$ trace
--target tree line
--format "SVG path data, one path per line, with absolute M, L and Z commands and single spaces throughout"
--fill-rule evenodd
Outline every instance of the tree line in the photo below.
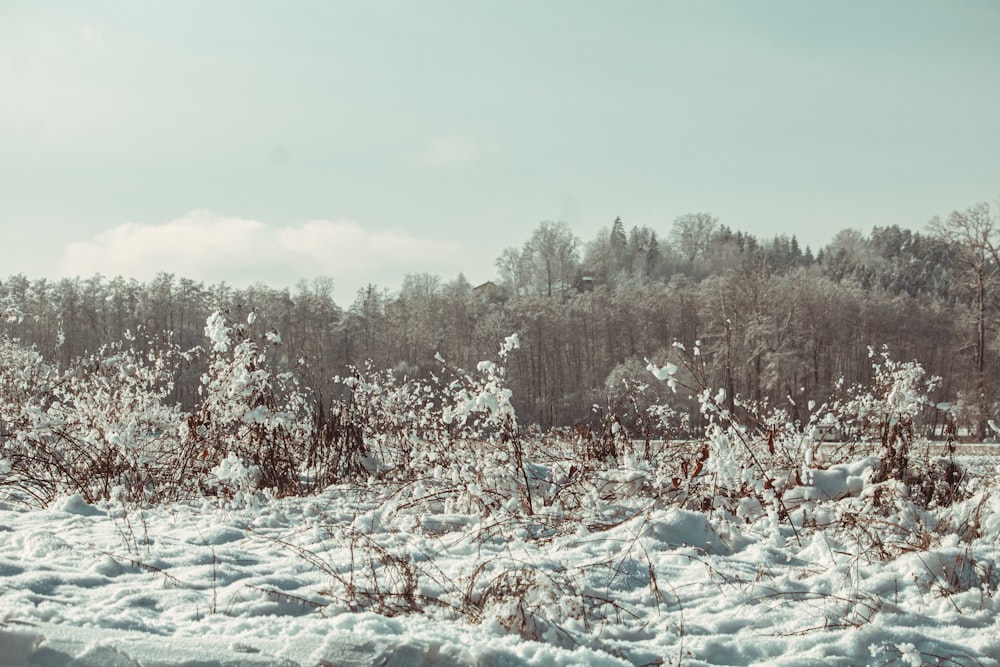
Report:
M 678 363 L 701 384 L 721 389 L 731 404 L 733 397 L 784 406 L 791 418 L 804 424 L 815 407 L 845 388 L 872 380 L 869 348 L 886 345 L 895 359 L 918 359 L 930 374 L 943 378 L 934 396 L 976 437 L 989 437 L 1000 408 L 1000 390 L 993 381 L 1000 365 L 1000 225 L 995 207 L 982 203 L 931 221 L 924 234 L 895 226 L 876 227 L 867 234 L 848 228 L 815 253 L 787 235 L 764 239 L 729 228 L 708 212 L 681 215 L 664 235 L 644 226 L 629 227 L 619 218 L 584 243 L 565 222 L 541 222 L 521 246 L 503 249 L 496 260 L 496 280 L 475 287 L 461 275 L 449 280 L 427 273 L 408 275 L 396 290 L 368 284 L 346 307 L 333 302 L 333 279 L 322 277 L 286 290 L 259 284 L 243 289 L 161 273 L 148 282 L 99 276 L 54 281 L 15 275 L 0 283 L 1 332 L 63 366 L 125 335 L 132 346 L 150 345 L 148 334 L 168 336 L 181 350 L 205 345 L 205 318 L 221 307 L 237 320 L 252 313 L 274 363 L 297 374 L 320 408 L 330 404 L 341 390 L 333 379 L 367 363 L 406 377 L 429 377 L 440 371 L 441 359 L 454 368 L 474 369 L 480 360 L 493 358 L 501 341 L 517 332 L 522 348 L 508 357 L 508 380 L 521 423 L 537 423 L 542 429 L 592 422 L 598 412 L 639 383 L 654 383 L 646 364 Z M 178 370 L 169 399 L 187 408 L 197 404 L 203 360 Z M 669 399 L 698 423 L 698 398 L 681 392 Z

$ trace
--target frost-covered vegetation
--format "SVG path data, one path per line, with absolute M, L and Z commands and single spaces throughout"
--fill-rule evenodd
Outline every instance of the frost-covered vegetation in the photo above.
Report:
M 994 463 L 956 457 L 953 407 L 933 398 L 939 382 L 914 361 L 895 361 L 887 349 L 868 349 L 872 383 L 840 388 L 800 423 L 782 406 L 744 399 L 711 385 L 702 347 L 678 345 L 638 376 L 625 377 L 587 425 L 546 431 L 519 422 L 506 368 L 520 353 L 520 336 L 498 337 L 496 355 L 465 371 L 438 355 L 434 372 L 418 378 L 365 366 L 337 377 L 338 397 L 319 404 L 299 373 L 279 368 L 280 333 L 217 310 L 206 319 L 202 344 L 185 350 L 169 337 L 139 341 L 137 334 L 59 369 L 16 340 L 0 340 L 0 494 L 13 539 L 0 552 L 0 570 L 11 576 L 4 622 L 80 623 L 75 614 L 48 609 L 23 564 L 74 552 L 96 573 L 81 588 L 125 585 L 116 578 L 127 572 L 191 594 L 154 596 L 117 612 L 150 624 L 166 616 L 173 631 L 190 636 L 203 617 L 222 627 L 238 651 L 264 640 L 272 656 L 319 664 L 349 664 L 342 645 L 276 648 L 291 623 L 307 636 L 333 628 L 394 638 L 377 651 L 411 651 L 407 664 L 687 664 L 997 664 L 996 601 L 1000 579 L 994 563 L 1000 527 Z M 197 401 L 189 411 L 169 400 L 173 379 L 204 356 Z M 36 634 L 4 627 L 0 640 L 32 657 L 48 634 L 73 642 L 50 626 Z M 31 520 L 42 511 L 86 531 L 86 543 L 42 530 Z M 258 632 L 220 619 L 270 616 Z M 688 413 L 672 404 L 696 400 L 702 427 L 692 429 Z M 267 557 L 291 573 L 284 577 L 255 570 Z M 938 423 L 943 442 L 921 440 L 922 424 Z M 184 548 L 171 547 L 170 524 L 184 526 Z M 87 623 L 116 628 L 93 609 Z M 85 653 L 99 663 L 106 647 L 90 646 Z
M 276 497 L 307 494 L 333 483 L 369 478 L 391 483 L 425 479 L 478 477 L 471 485 L 458 484 L 447 496 L 465 509 L 515 504 L 529 516 L 556 503 L 567 478 L 627 462 L 645 469 L 655 497 L 684 507 L 738 510 L 732 502 L 788 517 L 781 497 L 820 469 L 864 456 L 874 456 L 873 481 L 933 481 L 922 504 L 949 503 L 957 497 L 960 474 L 952 458 L 932 463 L 917 454 L 915 423 L 923 413 L 938 411 L 953 455 L 954 427 L 950 405 L 928 400 L 941 379 L 927 377 L 918 362 L 895 362 L 886 350 L 872 350 L 873 385 L 847 388 L 821 406 L 811 406 L 809 422 L 796 423 L 785 409 L 743 399 L 707 385 L 703 354 L 676 343 L 672 363 L 647 362 L 648 382 L 623 378 L 618 396 L 594 408 L 596 425 L 546 431 L 519 426 L 506 378 L 506 361 L 520 347 L 517 334 L 505 338 L 494 360 L 480 361 L 472 372 L 456 368 L 438 354 L 439 371 L 419 380 L 366 366 L 337 378 L 343 396 L 320 410 L 295 372 L 278 370 L 271 359 L 281 337 L 271 330 L 256 340 L 250 333 L 255 317 L 236 323 L 217 310 L 205 324 L 206 346 L 183 351 L 167 337 L 137 345 L 111 344 L 63 369 L 53 368 L 33 349 L 3 338 L 0 383 L 3 485 L 26 503 L 43 506 L 65 493 L 79 493 L 85 501 L 115 500 L 140 505 L 211 494 L 239 502 L 262 492 Z M 166 400 L 176 373 L 202 355 L 209 357 L 195 407 L 189 412 Z M 693 438 L 687 415 L 672 409 L 669 395 L 696 395 L 705 427 Z M 650 384 L 664 383 L 669 389 L 667 401 Z M 501 484 L 489 494 L 482 483 Z

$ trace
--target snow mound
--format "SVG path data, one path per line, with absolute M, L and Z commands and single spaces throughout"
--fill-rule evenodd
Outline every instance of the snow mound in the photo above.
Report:
M 690 546 L 714 554 L 726 553 L 726 548 L 716 532 L 712 527 L 707 515 L 691 511 L 673 508 L 663 512 L 658 512 L 649 518 L 642 532 L 643 536 L 654 540 L 664 547 Z

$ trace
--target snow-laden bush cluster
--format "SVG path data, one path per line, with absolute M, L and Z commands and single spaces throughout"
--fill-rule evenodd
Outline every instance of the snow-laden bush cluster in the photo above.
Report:
M 505 340 L 496 361 L 482 361 L 471 374 L 451 367 L 441 358 L 441 374 L 424 381 L 397 377 L 393 372 L 353 368 L 340 381 L 346 397 L 326 409 L 316 406 L 294 372 L 276 369 L 271 351 L 281 343 L 276 331 L 252 337 L 253 313 L 243 322 L 232 322 L 225 312 L 214 312 L 204 326 L 208 347 L 182 351 L 168 339 L 136 345 L 134 335 L 61 369 L 50 366 L 37 351 L 4 337 L 0 344 L 0 485 L 19 501 L 44 506 L 61 494 L 78 493 L 88 502 L 115 499 L 139 505 L 195 496 L 216 496 L 237 505 L 254 502 L 254 496 L 302 495 L 341 480 L 371 476 L 413 480 L 455 458 L 454 443 L 470 441 L 497 447 L 483 455 L 522 464 L 519 433 L 502 362 L 519 345 L 516 335 Z M 208 367 L 201 379 L 199 403 L 190 414 L 167 402 L 175 375 L 198 355 L 208 355 Z M 520 469 L 516 476 L 526 481 L 526 473 Z
M 181 350 L 168 339 L 108 346 L 61 371 L 46 364 L 40 354 L 9 339 L 0 340 L 1 484 L 21 500 L 44 505 L 60 494 L 78 492 L 88 501 L 114 498 L 138 504 L 196 496 L 216 496 L 239 505 L 263 496 L 302 495 L 339 481 L 368 478 L 431 489 L 451 506 L 536 514 L 551 508 L 585 507 L 591 501 L 640 491 L 677 506 L 720 514 L 746 523 L 792 521 L 815 494 L 813 486 L 832 466 L 870 460 L 863 484 L 883 499 L 902 497 L 923 507 L 946 505 L 961 497 L 962 473 L 953 460 L 918 456 L 914 420 L 920 411 L 938 409 L 927 400 L 939 379 L 926 377 L 919 363 L 892 361 L 887 352 L 870 350 L 875 378 L 871 387 L 853 387 L 813 410 L 807 425 L 794 424 L 784 409 L 726 396 L 724 391 L 699 384 L 699 350 L 676 346 L 675 363 L 648 364 L 649 379 L 698 396 L 705 434 L 695 441 L 671 441 L 671 436 L 689 429 L 671 406 L 650 399 L 647 383 L 623 378 L 620 393 L 605 406 L 595 406 L 596 423 L 568 431 L 537 435 L 518 424 L 505 378 L 505 361 L 519 347 L 516 334 L 502 342 L 496 360 L 480 362 L 472 373 L 451 366 L 439 355 L 440 371 L 426 379 L 403 378 L 390 371 L 353 368 L 339 380 L 345 395 L 326 409 L 316 406 L 294 372 L 277 369 L 273 361 L 281 337 L 273 331 L 251 336 L 254 317 L 238 323 L 217 311 L 206 322 L 207 349 Z M 175 375 L 197 355 L 209 355 L 196 409 L 187 414 L 167 402 Z M 851 434 L 846 444 L 825 444 L 824 436 L 832 432 Z M 857 495 L 856 484 L 824 491 L 833 496 Z
M 90 501 L 115 498 L 137 503 L 158 502 L 175 498 L 186 472 L 182 465 L 188 461 L 179 429 L 185 415 L 163 401 L 171 388 L 173 372 L 184 360 L 178 349 L 167 342 L 144 354 L 133 346 L 121 343 L 104 347 L 95 354 L 77 360 L 62 372 L 46 364 L 36 350 L 23 348 L 13 341 L 3 339 L 0 343 L 0 437 L 2 441 L 0 464 L 3 484 L 17 490 L 22 498 L 44 505 L 60 494 L 74 491 Z

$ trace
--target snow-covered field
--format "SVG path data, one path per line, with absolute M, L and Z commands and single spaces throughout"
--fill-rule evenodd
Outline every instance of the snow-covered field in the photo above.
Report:
M 432 487 L 339 486 L 313 497 L 277 499 L 223 506 L 217 500 L 157 506 L 127 515 L 110 505 L 88 505 L 78 496 L 64 497 L 45 510 L 0 506 L 0 665 L 402 665 L 1000 665 L 997 539 L 1000 534 L 1000 500 L 986 487 L 947 509 L 896 513 L 882 525 L 852 526 L 865 497 L 860 481 L 868 470 L 864 461 L 830 468 L 796 491 L 802 504 L 789 521 L 724 520 L 722 512 L 692 512 L 625 489 L 592 504 L 579 518 L 560 522 L 555 514 L 451 512 Z M 996 478 L 994 458 L 963 458 L 982 481 Z M 844 499 L 816 501 L 809 489 L 848 491 Z
M 341 381 L 349 398 L 320 419 L 292 374 L 273 369 L 246 329 L 216 312 L 205 327 L 213 349 L 193 413 L 164 403 L 181 352 L 174 348 L 141 354 L 127 345 L 112 346 L 66 370 L 49 367 L 35 350 L 0 340 L 0 666 L 363 665 L 539 665 L 1000 665 L 998 541 L 1000 534 L 1000 473 L 993 447 L 934 447 L 916 438 L 931 410 L 953 439 L 960 409 L 928 398 L 936 382 L 915 362 L 896 362 L 872 349 L 873 386 L 846 388 L 798 425 L 780 406 L 727 400 L 724 392 L 685 385 L 677 365 L 648 366 L 654 377 L 698 397 L 703 428 L 695 434 L 685 427 L 690 416 L 658 402 L 639 408 L 645 383 L 626 383 L 594 429 L 545 433 L 518 425 L 502 363 L 481 362 L 472 374 L 442 365 L 442 374 L 423 381 L 358 368 Z M 634 440 L 624 423 L 643 433 L 689 432 L 690 441 Z M 697 349 L 686 357 L 686 378 L 699 378 Z M 826 443 L 826 433 L 854 432 L 850 442 Z M 513 335 L 500 347 L 498 362 L 519 345 Z

